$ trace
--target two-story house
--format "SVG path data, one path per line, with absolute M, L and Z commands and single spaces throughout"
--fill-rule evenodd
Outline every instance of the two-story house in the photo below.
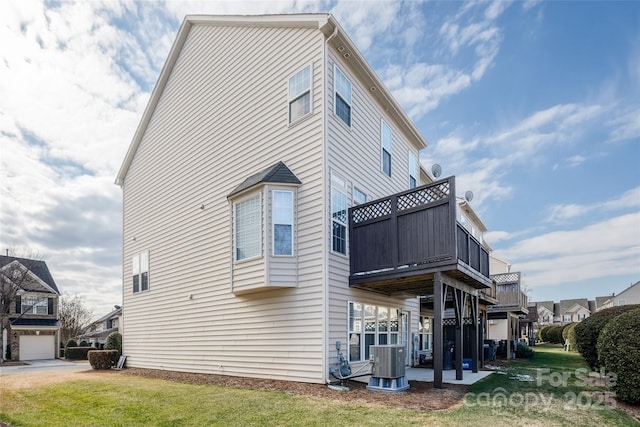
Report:
M 3 343 L 3 358 L 11 360 L 23 360 L 52 359 L 56 358 L 59 338 L 58 305 L 59 292 L 55 282 L 45 262 L 38 260 L 5 256 L 0 256 L 0 275 L 2 279 L 2 311 L 3 334 L 7 336 Z
M 122 313 L 122 306 L 116 305 L 112 311 L 92 322 L 87 329 L 86 333 L 82 334 L 79 339 L 87 341 L 90 345 L 100 349 L 104 346 L 107 337 L 114 332 L 119 332 L 120 320 Z
M 528 298 L 521 284 L 521 272 L 511 272 L 511 264 L 491 255 L 490 264 L 491 279 L 495 282 L 497 304 L 488 307 L 489 331 L 487 338 L 500 341 L 505 341 L 505 355 L 510 357 L 515 350 L 515 344 L 518 339 L 530 336 L 526 329 L 528 324 L 519 322 L 529 313 L 528 304 Z
M 444 310 L 453 309 L 456 349 L 456 375 L 462 378 L 463 324 L 471 326 L 469 345 L 475 371 L 478 364 L 480 290 L 490 287 L 487 250 L 456 218 L 457 206 L 454 177 L 434 181 L 420 166 L 419 153 L 428 144 L 332 16 L 328 14 L 252 16 L 186 16 L 115 181 L 123 190 L 124 239 L 123 346 L 128 366 L 321 383 L 331 380 L 340 354 L 356 368 L 368 363 L 373 345 L 396 344 L 405 346 L 408 365 L 420 318 L 421 300 L 430 299 L 433 312 L 433 347 L 443 349 Z M 442 386 L 443 351 L 434 351 L 435 385 Z

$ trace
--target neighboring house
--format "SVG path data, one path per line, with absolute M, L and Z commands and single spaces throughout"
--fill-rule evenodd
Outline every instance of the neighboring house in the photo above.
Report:
M 480 318 L 487 300 L 479 291 L 490 288 L 488 248 L 457 220 L 458 207 L 453 176 L 435 181 L 419 164 L 419 155 L 426 142 L 332 16 L 327 14 L 252 16 L 186 16 L 115 181 L 122 187 L 124 235 L 123 344 L 128 366 L 321 383 L 332 380 L 342 353 L 356 370 L 371 358 L 371 345 L 396 344 L 404 346 L 407 364 L 411 364 L 420 336 L 436 349 L 443 349 L 447 328 L 454 332 L 456 376 L 462 378 L 463 357 L 470 357 L 477 371 L 482 340 Z M 435 386 L 442 387 L 443 351 L 433 351 Z
M 640 281 L 633 284 L 623 291 L 616 295 L 612 295 L 611 297 L 606 297 L 606 300 L 602 304 L 602 308 L 608 308 L 616 306 L 628 305 L 633 304 L 640 304 Z
M 8 314 L 9 327 L 7 329 L 7 345 L 10 349 L 4 351 L 3 357 L 13 360 L 53 359 L 57 357 L 57 351 L 59 338 L 58 301 L 60 293 L 52 276 L 45 262 L 36 260 L 6 256 L 0 256 L 0 270 L 3 280 L 2 286 L 11 286 L 17 288 L 17 292 L 11 302 Z
M 491 277 L 496 285 L 496 294 L 497 304 L 488 307 L 489 331 L 487 338 L 500 341 L 506 341 L 506 356 L 510 356 L 515 349 L 514 344 L 519 338 L 528 337 L 527 323 L 519 323 L 529 313 L 528 306 L 528 297 L 522 288 L 520 272 L 511 272 L 511 265 L 507 262 L 491 255 L 490 259 Z
M 88 329 L 88 332 L 79 337 L 79 339 L 87 341 L 90 345 L 101 349 L 104 346 L 107 336 L 114 332 L 120 332 L 119 325 L 120 327 L 120 319 L 122 314 L 122 310 L 121 306 L 114 306 L 114 310 L 98 319 L 91 324 Z
M 550 325 L 554 323 L 554 301 L 543 301 L 541 302 L 537 302 L 538 326 L 542 327 Z
M 591 312 L 590 312 L 588 300 L 584 297 L 579 299 L 575 299 L 561 300 L 559 305 L 558 310 L 555 314 L 554 318 L 559 318 L 561 323 L 566 324 L 566 323 L 579 322 L 590 316 Z

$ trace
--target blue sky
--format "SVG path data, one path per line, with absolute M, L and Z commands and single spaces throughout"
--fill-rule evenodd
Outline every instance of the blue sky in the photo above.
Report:
M 332 12 L 431 145 L 420 156 L 425 167 L 440 163 L 445 175 L 457 175 L 459 192 L 474 191 L 472 204 L 490 230 L 486 237 L 497 256 L 510 262 L 513 270 L 522 271 L 531 300 L 543 300 L 601 296 L 619 292 L 640 279 L 640 2 L 508 2 L 336 1 L 170 2 L 131 1 L 51 2 L 12 0 L 0 2 L 0 200 L 0 247 L 38 252 L 47 261 L 61 291 L 82 296 L 98 316 L 121 302 L 121 190 L 113 182 L 185 13 L 234 14 Z

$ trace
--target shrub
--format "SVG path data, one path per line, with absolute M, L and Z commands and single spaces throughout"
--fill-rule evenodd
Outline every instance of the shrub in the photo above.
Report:
M 552 326 L 546 326 L 540 330 L 540 335 L 541 341 L 545 342 L 549 342 L 549 339 L 548 334 Z
M 640 308 L 640 305 L 627 305 L 608 308 L 595 313 L 581 322 L 575 328 L 576 346 L 591 369 L 596 370 L 600 367 L 598 360 L 597 345 L 599 335 L 602 329 L 611 320 L 621 314 L 628 311 Z
M 635 404 L 640 404 L 640 333 L 640 309 L 635 309 L 619 315 L 604 326 L 598 338 L 597 346 L 599 362 L 606 370 L 615 373 L 617 377 L 613 388 L 616 392 L 617 397 L 627 402 Z
M 575 326 L 577 322 L 573 322 L 566 325 L 564 325 L 562 332 L 562 340 L 563 344 L 568 338 L 568 335 L 570 328 Z
M 516 350 L 516 357 L 519 358 L 531 359 L 533 357 L 534 353 L 534 352 L 527 344 L 523 343 L 518 343 Z
M 78 347 L 78 346 L 77 342 L 73 339 L 69 339 L 67 342 L 65 347 Z
M 567 331 L 567 341 L 568 339 L 570 345 L 570 349 L 573 351 L 577 351 L 575 329 L 579 323 L 573 323 L 566 329 Z
M 77 347 L 67 347 L 65 350 L 65 358 L 71 360 L 87 360 L 87 353 L 92 350 L 97 350 L 93 347 L 81 347 L 75 346 Z
M 88 359 L 93 369 L 98 370 L 107 370 L 116 365 L 119 357 L 118 350 L 92 350 L 88 352 Z
M 105 341 L 104 348 L 106 350 L 117 350 L 119 357 L 122 353 L 122 335 L 117 332 L 113 332 L 108 335 Z
M 549 330 L 547 333 L 547 342 L 555 344 L 561 344 L 563 343 L 562 338 L 562 332 L 564 327 L 559 325 L 549 326 Z
M 88 347 L 89 345 L 89 343 L 87 341 L 83 340 L 79 343 L 80 348 L 81 347 Z

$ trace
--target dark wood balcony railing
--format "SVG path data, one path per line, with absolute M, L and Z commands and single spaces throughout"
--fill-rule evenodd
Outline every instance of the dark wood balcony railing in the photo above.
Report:
M 455 177 L 450 177 L 430 184 L 353 207 L 349 209 L 350 263 L 350 284 L 361 283 L 368 281 L 394 278 L 431 272 L 455 270 L 462 273 L 461 279 L 479 289 L 489 287 L 491 283 L 489 276 L 489 254 L 480 242 L 456 220 L 457 204 L 455 194 Z
M 506 273 L 491 275 L 492 280 L 496 283 L 496 298 L 499 302 L 490 308 L 491 311 L 512 311 L 524 314 L 528 314 L 528 297 L 525 292 L 521 289 L 521 276 L 520 272 Z

